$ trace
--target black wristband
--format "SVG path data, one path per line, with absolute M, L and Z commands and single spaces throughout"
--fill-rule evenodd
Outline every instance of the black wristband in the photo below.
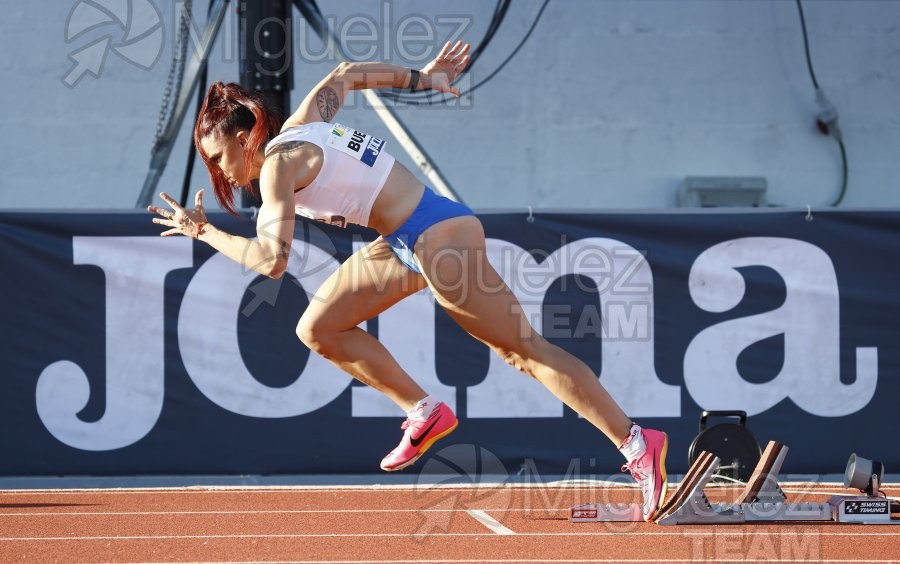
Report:
M 420 72 L 414 69 L 410 69 L 410 83 L 409 88 L 410 92 L 415 93 L 417 88 L 420 76 Z

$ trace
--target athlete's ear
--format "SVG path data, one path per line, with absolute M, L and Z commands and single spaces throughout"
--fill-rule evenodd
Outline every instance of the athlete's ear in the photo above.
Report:
M 249 135 L 249 133 L 245 130 L 239 130 L 235 136 L 239 143 L 242 148 L 246 145 Z

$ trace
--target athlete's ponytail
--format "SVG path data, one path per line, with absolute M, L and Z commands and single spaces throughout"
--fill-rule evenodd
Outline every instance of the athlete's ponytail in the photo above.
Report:
M 259 151 L 270 140 L 278 134 L 283 122 L 282 118 L 267 108 L 260 96 L 245 90 L 235 83 L 224 84 L 220 80 L 211 86 L 200 111 L 194 130 L 194 143 L 208 169 L 215 196 L 221 207 L 236 216 L 234 190 L 220 167 L 202 149 L 201 140 L 209 134 L 230 137 L 242 130 L 249 132 L 248 139 L 244 147 L 245 166 L 250 170 Z M 251 184 L 242 188 L 255 195 L 255 190 Z

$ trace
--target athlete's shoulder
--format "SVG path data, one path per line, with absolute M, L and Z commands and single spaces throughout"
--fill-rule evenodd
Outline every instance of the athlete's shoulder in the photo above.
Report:
M 280 133 L 267 143 L 264 151 L 266 158 L 276 154 L 284 154 L 292 152 L 306 144 L 310 143 L 316 145 L 321 144 L 322 133 L 319 126 L 312 124 L 301 125 L 283 128 Z
M 329 129 L 334 125 L 331 123 L 322 121 L 302 122 L 295 120 L 288 120 L 283 125 L 278 136 L 291 133 L 296 133 L 302 131 L 316 131 L 324 129 Z

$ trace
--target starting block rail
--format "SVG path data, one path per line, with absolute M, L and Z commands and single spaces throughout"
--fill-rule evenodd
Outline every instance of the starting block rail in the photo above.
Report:
M 775 441 L 770 441 L 746 486 L 733 503 L 710 503 L 703 491 L 719 468 L 720 460 L 711 453 L 703 452 L 692 465 L 677 489 L 661 506 L 655 518 L 656 523 L 663 525 L 690 524 L 717 524 L 763 522 L 823 522 L 832 521 L 858 523 L 897 524 L 900 519 L 891 519 L 892 500 L 885 498 L 836 496 L 824 503 L 804 502 L 791 504 L 777 481 L 788 451 L 786 446 Z M 570 514 L 571 522 L 643 522 L 641 507 L 637 504 L 613 503 L 609 504 L 584 504 L 572 508 Z

